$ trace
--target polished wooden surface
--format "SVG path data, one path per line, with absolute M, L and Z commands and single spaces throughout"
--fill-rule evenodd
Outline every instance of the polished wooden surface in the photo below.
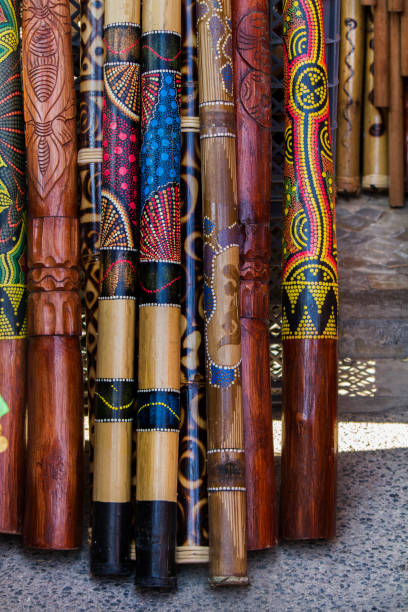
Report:
M 242 232 L 240 248 L 240 304 L 242 359 L 242 396 L 244 423 L 245 469 L 247 496 L 247 549 L 261 549 L 276 545 L 278 536 L 272 429 L 272 408 L 269 366 L 269 320 L 270 234 L 269 228 L 270 206 L 270 185 L 272 140 L 271 136 L 272 116 L 272 103 L 270 89 L 270 72 L 268 2 L 264 0 L 232 0 L 234 42 L 234 79 L 236 110 L 237 148 L 237 175 L 239 218 Z
M 40 6 L 33 0 L 27 0 L 23 5 L 23 75 L 27 157 L 29 217 L 28 230 L 28 336 L 28 374 L 27 378 L 28 422 L 26 502 L 23 536 L 25 546 L 56 549 L 72 549 L 81 546 L 82 508 L 83 405 L 82 368 L 79 338 L 81 331 L 81 307 L 79 295 L 79 243 L 77 199 L 75 108 L 69 1 L 55 5 L 50 1 Z

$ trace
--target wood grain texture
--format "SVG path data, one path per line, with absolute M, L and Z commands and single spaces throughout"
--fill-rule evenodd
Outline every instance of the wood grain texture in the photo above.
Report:
M 404 10 L 400 18 L 401 36 L 401 42 L 400 40 L 401 48 L 401 75 L 404 77 L 408 77 L 408 0 L 405 0 L 404 5 Z
M 366 52 L 365 69 L 363 142 L 363 160 L 362 183 L 363 189 L 378 189 L 382 190 L 388 188 L 388 141 L 387 120 L 384 109 L 377 109 L 374 105 L 374 17 L 372 9 L 367 9 L 366 16 Z
M 241 585 L 248 584 L 246 554 L 246 509 L 242 399 L 241 382 L 241 341 L 239 311 L 239 239 L 236 164 L 235 123 L 232 56 L 231 5 L 229 0 L 213 3 L 207 0 L 198 3 L 199 76 L 204 240 L 204 302 L 206 350 L 206 375 L 208 439 L 208 475 L 210 547 L 210 583 L 217 586 Z
M 363 99 L 364 55 L 365 27 L 364 10 L 359 0 L 347 0 L 342 2 L 341 11 L 340 75 L 339 80 L 337 121 L 336 180 L 338 193 L 358 194 L 360 190 L 360 152 L 361 130 L 361 112 Z
M 206 445 L 205 375 L 203 294 L 202 249 L 202 213 L 200 133 L 198 98 L 197 45 L 196 26 L 196 0 L 182 0 L 183 36 L 182 46 L 181 115 L 182 148 L 181 169 L 181 229 L 182 251 L 181 307 L 181 418 L 178 484 L 178 503 L 177 562 L 188 563 L 208 561 L 208 517 Z
M 50 1 L 40 4 L 34 0 L 25 0 L 23 4 L 23 71 L 25 130 L 27 158 L 29 207 L 28 242 L 29 291 L 28 308 L 28 375 L 27 379 L 28 421 L 27 482 L 24 527 L 24 545 L 32 547 L 59 549 L 72 549 L 80 546 L 82 526 L 82 466 L 83 444 L 82 403 L 83 398 L 81 358 L 79 340 L 81 331 L 79 287 L 79 250 L 77 196 L 75 109 L 71 37 L 70 9 L 68 0 L 57 5 Z
M 240 295 L 242 362 L 242 389 L 244 424 L 245 466 L 247 497 L 247 549 L 261 549 L 276 545 L 278 536 L 272 429 L 272 407 L 269 366 L 269 279 L 270 239 L 269 228 L 270 206 L 270 185 L 272 140 L 271 136 L 272 106 L 270 87 L 270 71 L 268 2 L 261 0 L 232 0 L 234 42 L 234 74 L 237 138 L 237 173 L 239 216 L 242 232 L 240 250 Z
M 404 174 L 404 133 L 402 128 L 403 122 L 403 85 L 401 73 L 400 19 L 399 13 L 393 12 L 389 16 L 390 38 L 390 91 L 388 121 L 389 131 L 388 165 L 389 169 L 389 203 L 390 207 L 403 207 L 405 203 Z
M 26 241 L 25 156 L 22 88 L 20 74 L 20 53 L 19 34 L 20 2 L 15 0 L 0 0 L 0 6 L 2 18 L 1 30 L 0 79 L 0 131 L 2 135 L 0 144 L 0 365 L 0 533 L 20 533 L 22 520 L 24 450 L 25 446 L 24 429 L 26 374 L 26 345 L 27 327 L 26 304 L 27 300 L 25 275 L 26 267 Z
M 335 198 L 329 117 L 329 107 L 322 7 L 321 0 L 291 0 L 286 5 L 284 16 L 284 74 L 286 95 L 285 102 L 285 134 L 282 323 L 283 355 L 283 405 L 281 501 L 281 536 L 286 539 L 307 539 L 333 537 L 335 533 L 335 506 L 337 438 L 336 423 L 337 389 L 337 340 L 338 296 L 337 251 L 335 232 Z M 310 45 L 301 44 L 298 37 L 299 30 Z
M 387 8 L 387 0 L 377 0 L 374 12 L 374 106 L 381 108 L 387 108 L 389 104 L 390 60 L 389 55 L 389 14 Z

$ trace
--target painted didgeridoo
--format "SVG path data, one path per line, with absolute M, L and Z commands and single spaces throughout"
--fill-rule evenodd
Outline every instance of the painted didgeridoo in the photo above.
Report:
M 338 289 L 335 229 L 335 197 L 328 99 L 328 84 L 321 0 L 290 0 L 285 4 L 283 29 L 284 51 L 285 143 L 283 226 L 282 336 L 283 340 L 283 390 L 281 513 L 281 536 L 286 539 L 307 539 L 335 537 L 335 510 L 337 435 L 336 422 L 337 400 L 337 333 Z
M 237 149 L 237 173 L 239 216 L 242 234 L 240 250 L 240 300 L 242 359 L 242 396 L 244 427 L 246 488 L 247 492 L 247 547 L 251 550 L 268 548 L 277 544 L 278 535 L 272 428 L 272 406 L 269 363 L 269 267 L 271 238 L 269 225 L 270 211 L 270 185 L 272 140 L 271 136 L 272 104 L 270 85 L 270 66 L 268 4 L 267 0 L 232 0 L 233 29 L 234 33 L 234 78 L 236 109 Z
M 131 515 L 131 458 L 132 428 L 135 400 L 134 364 L 135 350 L 137 238 L 138 220 L 137 216 L 140 125 L 140 1 L 126 0 L 105 0 L 104 32 L 105 53 L 104 72 L 103 151 L 101 209 L 101 287 L 98 305 L 98 339 L 95 400 L 95 431 L 93 505 L 93 523 L 91 549 L 91 572 L 95 575 L 125 575 L 130 573 L 129 550 Z
M 247 585 L 245 471 L 241 380 L 241 340 L 239 310 L 239 235 L 236 168 L 235 120 L 232 59 L 231 0 L 221 0 L 216 3 L 209 0 L 199 0 L 198 5 L 198 52 L 203 204 L 204 257 L 204 295 L 206 370 L 206 397 L 208 426 L 207 443 L 210 556 L 210 583 L 215 586 Z
M 79 233 L 77 197 L 75 106 L 69 1 L 65 0 L 57 5 L 53 1 L 39 3 L 35 0 L 23 0 L 23 78 L 28 180 L 28 293 L 28 369 L 27 382 L 28 428 L 25 511 L 23 534 L 25 546 L 60 550 L 79 548 L 82 535 L 83 410 L 82 367 L 79 338 L 81 331 L 81 315 L 79 261 Z
M 138 374 L 136 488 L 136 584 L 143 587 L 171 589 L 176 587 L 175 558 L 177 519 L 177 478 L 180 416 L 180 285 L 181 265 L 180 216 L 180 171 L 181 137 L 180 128 L 181 0 L 144 0 L 142 18 L 142 120 L 139 313 L 139 355 Z
M 102 143 L 103 66 L 103 3 L 99 0 L 81 0 L 81 51 L 80 74 L 80 138 L 78 156 L 78 166 L 81 188 L 80 221 L 80 243 L 81 261 L 85 276 L 86 347 L 87 353 L 87 394 L 90 442 L 90 452 L 91 478 L 93 467 L 94 426 L 94 401 L 96 369 L 98 309 L 98 301 L 100 278 L 100 220 Z
M 19 17 L 20 2 L 13 0 L 0 0 L 0 7 L 3 15 L 0 69 L 0 97 L 1 101 L 0 124 L 1 141 L 0 146 L 0 300 L 0 398 L 0 532 L 17 534 L 21 533 L 23 493 L 25 392 L 26 384 L 26 347 L 27 327 L 25 270 L 26 266 L 25 171 L 23 104 L 20 71 Z
M 200 140 L 200 128 L 198 102 L 197 46 L 196 25 L 196 0 L 182 0 L 182 20 L 181 117 L 182 154 L 181 161 L 181 240 L 182 244 L 181 305 L 181 419 L 178 480 L 178 521 L 176 559 L 177 563 L 193 563 L 208 562 L 209 555 L 208 540 L 208 514 L 206 453 L 207 439 L 205 397 L 204 313 L 202 307 L 203 292 L 202 245 L 202 210 Z
M 388 131 L 387 133 L 385 110 L 374 107 L 374 25 L 373 8 L 368 8 L 366 15 L 366 49 L 365 72 L 363 138 L 363 162 L 362 185 L 363 189 L 372 190 L 382 190 L 387 189 L 388 185 Z
M 344 0 L 341 5 L 341 33 L 340 56 L 340 74 L 338 96 L 338 110 L 337 114 L 338 128 L 336 159 L 336 180 L 338 192 L 357 195 L 360 191 L 360 151 L 362 98 L 363 94 L 364 32 L 365 27 L 364 10 L 360 0 Z

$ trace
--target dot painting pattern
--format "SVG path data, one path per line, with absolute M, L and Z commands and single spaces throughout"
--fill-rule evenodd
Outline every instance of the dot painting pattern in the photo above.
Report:
M 283 248 L 283 292 L 282 335 L 284 339 L 337 338 L 338 298 L 337 257 L 335 227 L 333 165 L 329 124 L 328 83 L 325 53 L 321 0 L 287 0 L 284 7 L 285 133 L 284 195 L 283 210 L 284 225 Z

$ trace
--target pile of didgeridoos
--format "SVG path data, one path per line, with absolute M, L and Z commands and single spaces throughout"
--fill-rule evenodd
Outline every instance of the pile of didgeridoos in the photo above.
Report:
M 275 547 L 279 535 L 288 540 L 335 537 L 337 358 L 338 299 L 335 224 L 335 197 L 322 0 L 286 0 L 283 17 L 285 128 L 283 279 L 283 430 L 280 530 L 276 500 L 269 359 L 270 199 L 272 114 L 268 0 L 82 0 L 78 17 L 77 2 L 24 0 L 22 7 L 22 58 L 20 67 L 19 2 L 0 0 L 9 40 L 0 57 L 0 192 L 0 356 L 6 367 L 0 373 L 0 532 L 22 533 L 25 547 L 62 550 L 80 548 L 82 535 L 83 461 L 83 393 L 80 343 L 82 290 L 86 331 L 91 460 L 90 572 L 95 576 L 133 576 L 142 588 L 175 589 L 177 563 L 208 563 L 211 586 L 248 585 L 247 551 Z M 76 28 L 80 22 L 79 105 L 75 101 L 71 22 Z M 23 433 L 26 405 L 28 418 L 27 439 Z M 24 257 L 27 213 L 27 265 Z M 79 151 L 76 142 L 76 119 L 79 126 Z M 25 208 L 25 180 L 29 198 Z
M 370 190 L 388 191 L 390 207 L 404 207 L 408 170 L 406 137 L 408 126 L 408 89 L 406 81 L 408 74 L 408 3 L 403 0 L 344 0 L 341 4 L 340 76 L 339 87 L 336 181 L 338 192 L 349 195 L 358 195 L 361 189 Z

